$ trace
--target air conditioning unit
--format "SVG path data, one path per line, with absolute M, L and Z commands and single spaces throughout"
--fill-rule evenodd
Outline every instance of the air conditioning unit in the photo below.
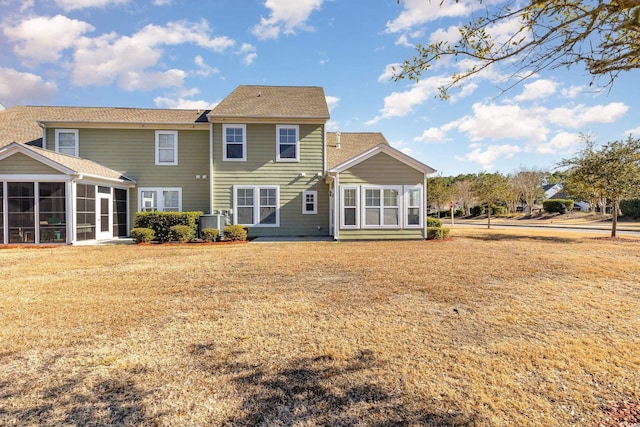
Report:
M 226 215 L 222 214 L 207 214 L 199 216 L 199 235 L 201 236 L 203 229 L 208 228 L 213 228 L 218 229 L 220 233 L 220 237 L 223 237 L 223 230 L 227 222 Z

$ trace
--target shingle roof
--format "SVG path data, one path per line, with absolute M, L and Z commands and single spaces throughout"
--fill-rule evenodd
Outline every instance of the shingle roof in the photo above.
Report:
M 48 150 L 37 147 L 14 143 L 11 145 L 16 147 L 20 150 L 28 150 L 38 155 L 48 159 L 67 169 L 69 169 L 78 174 L 90 175 L 103 178 L 121 180 L 135 183 L 135 181 L 125 176 L 119 172 L 101 165 L 90 160 L 85 159 Z M 0 153 L 4 150 L 12 149 L 9 145 L 0 149 Z
M 17 106 L 0 111 L 0 147 L 12 142 L 25 143 L 39 141 L 42 136 L 42 131 L 37 122 L 69 122 L 92 123 L 120 123 L 181 124 L 206 123 L 208 110 L 143 109 L 133 108 L 87 107 Z
M 308 86 L 262 86 L 242 85 L 237 87 L 234 91 L 210 111 L 209 117 L 214 118 L 288 118 L 329 120 L 329 113 L 323 88 Z
M 337 132 L 327 132 L 326 136 L 327 156 L 327 169 L 330 169 L 380 144 L 384 144 L 388 145 L 388 141 L 385 138 L 382 133 L 377 132 L 361 133 L 341 132 L 340 139 L 340 148 L 337 148 Z

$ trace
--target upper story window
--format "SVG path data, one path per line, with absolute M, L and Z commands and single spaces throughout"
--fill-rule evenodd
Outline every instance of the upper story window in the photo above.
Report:
M 178 165 L 178 131 L 155 131 L 155 165 Z
M 223 124 L 223 161 L 246 161 L 246 125 L 230 124 Z
M 276 128 L 277 147 L 276 158 L 277 161 L 283 161 L 295 162 L 299 161 L 299 126 L 295 125 L 278 125 Z
M 55 129 L 55 151 L 64 154 L 75 156 L 79 156 L 79 150 L 78 137 L 79 133 L 77 129 Z

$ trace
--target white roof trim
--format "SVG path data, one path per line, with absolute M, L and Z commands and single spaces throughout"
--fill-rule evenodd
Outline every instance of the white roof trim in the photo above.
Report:
M 334 167 L 328 170 L 328 172 L 335 173 L 340 173 L 380 153 L 384 153 L 397 160 L 427 175 L 434 173 L 436 170 L 425 164 L 388 145 L 388 144 L 381 143 L 370 149 Z
M 26 145 L 14 142 L 0 149 L 0 160 L 7 158 L 17 153 L 23 154 L 31 158 L 64 174 L 68 175 L 75 174 L 77 171 L 68 168 L 34 151 Z

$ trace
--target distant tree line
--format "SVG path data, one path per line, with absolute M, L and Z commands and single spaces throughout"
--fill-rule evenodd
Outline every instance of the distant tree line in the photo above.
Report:
M 582 135 L 584 148 L 573 157 L 560 162 L 554 172 L 538 169 L 522 168 L 518 171 L 510 174 L 494 173 L 464 174 L 453 177 L 434 176 L 427 179 L 427 205 L 430 211 L 438 216 L 449 211 L 451 202 L 455 206 L 458 215 L 471 216 L 473 211 L 487 214 L 488 227 L 490 227 L 492 214 L 499 213 L 514 214 L 521 206 L 524 213 L 531 214 L 534 206 L 543 204 L 544 199 L 543 184 L 562 184 L 568 197 L 578 201 L 585 201 L 589 203 L 591 212 L 595 212 L 596 206 L 603 213 L 609 204 L 612 209 L 612 237 L 616 236 L 617 219 L 620 213 L 620 207 L 624 206 L 627 215 L 636 216 L 640 215 L 640 164 L 640 139 L 630 137 L 625 140 L 610 142 L 598 148 L 589 135 Z

